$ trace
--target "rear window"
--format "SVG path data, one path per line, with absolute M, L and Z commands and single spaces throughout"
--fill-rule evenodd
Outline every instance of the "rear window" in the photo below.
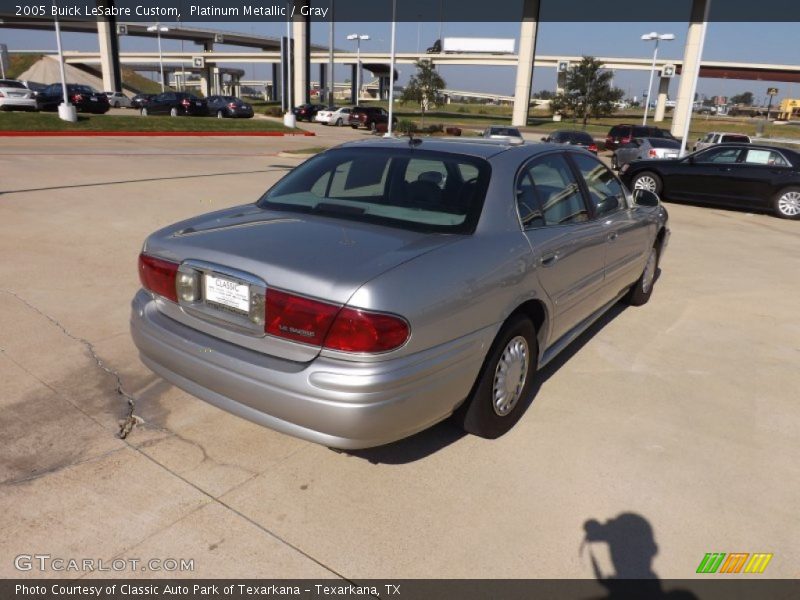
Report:
M 27 89 L 22 83 L 18 81 L 8 80 L 0 80 L 0 87 L 6 88 Z
M 749 137 L 741 135 L 723 135 L 721 139 L 721 143 L 750 143 Z
M 668 139 L 656 138 L 649 138 L 649 142 L 651 146 L 655 148 L 678 149 L 680 148 L 680 144 L 676 141 Z
M 491 170 L 486 160 L 473 157 L 407 148 L 343 148 L 322 153 L 299 166 L 267 192 L 258 202 L 258 206 L 265 209 L 312 213 L 348 220 L 363 221 L 406 229 L 436 232 L 472 233 L 480 215 Z
M 520 133 L 519 130 L 513 128 L 493 127 L 490 130 L 490 135 L 496 135 L 514 137 L 520 137 Z
M 570 132 L 564 135 L 565 139 L 570 142 L 574 144 L 585 144 L 590 145 L 594 144 L 594 140 L 591 135 L 585 133 L 579 132 Z

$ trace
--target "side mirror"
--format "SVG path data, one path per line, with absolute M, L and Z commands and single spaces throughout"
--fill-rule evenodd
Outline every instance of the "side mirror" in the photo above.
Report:
M 639 206 L 648 207 L 656 207 L 660 204 L 660 200 L 657 194 L 648 190 L 640 189 L 635 189 L 633 195 L 635 203 Z

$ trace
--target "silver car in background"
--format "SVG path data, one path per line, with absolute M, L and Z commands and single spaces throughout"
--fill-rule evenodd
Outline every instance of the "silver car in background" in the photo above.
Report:
M 624 166 L 636 160 L 661 159 L 675 159 L 679 158 L 680 152 L 680 142 L 673 140 L 661 138 L 634 138 L 628 143 L 622 145 L 614 151 L 611 161 L 613 169 L 618 170 Z
M 416 139 L 352 142 L 313 157 L 289 173 L 256 202 L 203 215 L 163 228 L 147 238 L 138 262 L 142 288 L 132 300 L 131 332 L 143 362 L 160 376 L 205 401 L 262 425 L 331 447 L 363 449 L 410 436 L 454 414 L 466 431 L 488 438 L 499 437 L 516 423 L 532 400 L 536 372 L 621 298 L 636 306 L 648 302 L 669 234 L 666 211 L 655 194 L 640 189 L 635 199 L 606 166 L 584 150 L 547 144 L 520 145 L 489 141 Z
M 487 127 L 482 133 L 483 138 L 489 139 L 522 143 L 523 139 L 521 132 L 516 127 L 502 126 L 497 125 Z

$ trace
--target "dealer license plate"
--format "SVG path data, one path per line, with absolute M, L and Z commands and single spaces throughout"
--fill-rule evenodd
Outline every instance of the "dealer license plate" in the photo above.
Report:
M 210 274 L 205 274 L 204 279 L 204 297 L 207 303 L 218 305 L 245 314 L 249 314 L 250 306 L 250 290 L 249 285 L 241 283 L 237 281 Z

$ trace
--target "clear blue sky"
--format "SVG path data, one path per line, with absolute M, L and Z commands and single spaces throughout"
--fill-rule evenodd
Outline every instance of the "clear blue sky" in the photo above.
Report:
M 640 34 L 653 31 L 675 33 L 676 41 L 661 43 L 660 57 L 681 59 L 687 28 L 687 23 L 544 23 L 539 25 L 537 53 L 544 55 L 576 55 L 646 57 L 652 56 L 652 44 L 640 41 Z M 708 29 L 704 59 L 789 64 L 800 64 L 800 48 L 797 41 L 798 23 L 710 23 Z M 444 36 L 519 37 L 519 23 L 436 23 L 399 23 L 397 29 L 397 48 L 399 52 L 410 51 L 427 48 L 439 35 L 440 27 Z M 514 81 L 514 67 L 460 67 L 452 66 L 439 69 L 449 86 L 458 89 L 512 94 Z M 780 97 L 800 97 L 800 84 L 710 79 L 702 79 L 697 90 L 706 95 L 733 95 L 750 89 L 758 100 L 765 96 L 766 88 L 772 85 L 780 87 Z M 388 50 L 390 42 L 390 23 L 335 23 L 335 45 L 342 49 L 354 47 L 345 38 L 348 33 L 370 34 L 372 40 L 363 43 L 362 50 Z M 0 43 L 6 43 L 11 51 L 22 49 L 55 49 L 55 38 L 52 32 L 0 29 Z M 238 22 L 191 24 L 184 25 L 245 32 L 278 37 L 285 32 L 285 25 L 278 23 Z M 631 95 L 640 96 L 648 83 L 648 72 L 618 71 L 614 83 Z M 97 50 L 97 39 L 94 35 L 68 33 L 63 36 L 65 50 Z M 554 69 L 537 69 L 534 74 L 534 91 L 555 88 Z M 121 50 L 155 50 L 155 40 L 121 37 Z M 247 69 L 246 78 L 267 79 L 272 75 L 267 65 L 240 65 Z M 327 45 L 328 24 L 312 24 L 312 43 Z M 341 81 L 350 75 L 348 67 L 337 68 L 336 80 Z M 164 51 L 180 49 L 180 42 L 164 40 Z M 413 68 L 402 64 L 400 81 L 403 85 Z M 677 93 L 677 79 L 670 90 L 673 96 Z M 186 49 L 197 47 L 186 41 Z M 315 80 L 319 74 L 313 70 L 312 76 Z M 219 46 L 219 50 L 236 48 Z

